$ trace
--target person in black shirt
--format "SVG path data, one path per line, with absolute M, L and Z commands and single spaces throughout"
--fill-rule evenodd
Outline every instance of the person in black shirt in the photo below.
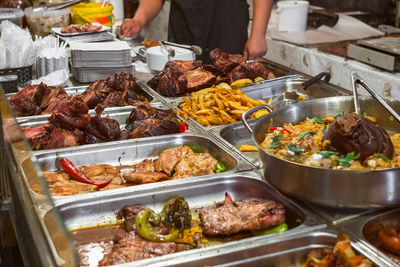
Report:
M 267 50 L 267 47 L 265 35 L 272 6 L 274 0 L 254 0 L 253 9 L 253 22 L 249 38 L 248 35 L 249 12 L 246 0 L 171 0 L 171 5 L 169 21 L 169 25 L 168 40 L 176 43 L 192 45 L 200 45 L 203 50 L 202 60 L 209 61 L 208 53 L 215 48 L 220 48 L 224 51 L 230 53 L 242 53 L 248 59 L 258 58 L 264 56 Z M 153 19 L 159 12 L 163 6 L 164 0 L 141 0 L 137 11 L 135 15 L 132 19 L 125 19 L 121 27 L 122 38 L 131 36 L 136 33 L 140 32 L 146 23 Z

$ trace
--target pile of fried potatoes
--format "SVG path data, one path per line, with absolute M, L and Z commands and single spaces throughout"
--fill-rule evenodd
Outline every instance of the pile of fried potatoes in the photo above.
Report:
M 247 96 L 239 89 L 232 89 L 232 87 L 225 83 L 221 83 L 221 84 L 195 92 L 191 93 L 191 98 L 183 97 L 184 103 L 180 104 L 179 107 L 181 111 L 176 112 L 185 119 L 191 117 L 204 126 L 229 124 L 239 120 L 244 112 L 258 105 L 263 104 L 268 105 L 272 100 L 267 101 L 263 100 L 255 100 Z M 252 114 L 249 118 L 259 118 L 268 114 L 268 110 L 264 109 L 261 109 Z

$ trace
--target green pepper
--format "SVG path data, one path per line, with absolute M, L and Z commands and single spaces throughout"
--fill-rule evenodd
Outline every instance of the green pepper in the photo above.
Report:
M 219 162 L 217 162 L 215 171 L 216 173 L 220 173 L 226 171 L 227 168 L 226 167 L 223 163 Z
M 196 145 L 188 145 L 192 150 L 194 153 L 201 153 L 205 150 L 204 149 L 202 146 Z
M 172 242 L 178 238 L 179 233 L 178 229 L 173 232 L 167 235 L 158 234 L 156 230 L 154 228 L 149 221 L 149 218 L 155 216 L 154 212 L 151 210 L 142 210 L 137 214 L 135 222 L 136 228 L 137 233 L 143 238 L 150 241 L 157 242 Z
M 181 197 L 174 197 L 167 202 L 164 206 L 160 214 L 161 222 L 165 225 L 170 228 L 174 228 L 179 230 L 179 232 L 183 232 L 184 229 L 190 227 L 191 218 L 191 214 L 189 206 L 185 199 Z
M 257 236 L 262 235 L 266 235 L 275 233 L 279 233 L 286 232 L 288 229 L 288 227 L 286 223 L 284 223 L 282 224 L 268 229 L 258 230 L 253 230 L 251 231 L 252 235 Z

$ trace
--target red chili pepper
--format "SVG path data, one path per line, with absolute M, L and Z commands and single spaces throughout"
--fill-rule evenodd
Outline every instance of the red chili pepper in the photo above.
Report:
M 179 132 L 181 133 L 186 132 L 187 129 L 188 131 L 188 126 L 185 124 L 181 124 L 179 128 Z
M 229 193 L 227 191 L 225 194 L 225 201 L 229 202 L 233 202 L 233 200 Z
M 84 183 L 94 185 L 99 189 L 103 188 L 109 184 L 113 180 L 111 179 L 110 179 L 103 183 L 97 183 L 78 170 L 73 164 L 72 162 L 65 158 L 60 157 L 58 153 L 57 152 L 57 156 L 63 169 L 75 180 Z
M 285 128 L 281 127 L 277 127 L 273 128 L 270 128 L 271 131 L 273 131 L 277 130 L 282 132 L 286 132 L 290 134 L 293 133 L 291 131 Z

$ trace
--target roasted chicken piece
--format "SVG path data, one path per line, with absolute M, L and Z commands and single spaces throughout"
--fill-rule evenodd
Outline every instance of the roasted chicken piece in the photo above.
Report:
M 103 105 L 99 104 L 96 108 L 96 116 L 91 118 L 90 122 L 86 125 L 84 129 L 85 135 L 85 143 L 89 144 L 94 143 L 108 142 L 110 141 L 119 140 L 121 133 L 119 122 L 115 120 L 110 118 L 101 117 L 101 113 L 105 110 Z

